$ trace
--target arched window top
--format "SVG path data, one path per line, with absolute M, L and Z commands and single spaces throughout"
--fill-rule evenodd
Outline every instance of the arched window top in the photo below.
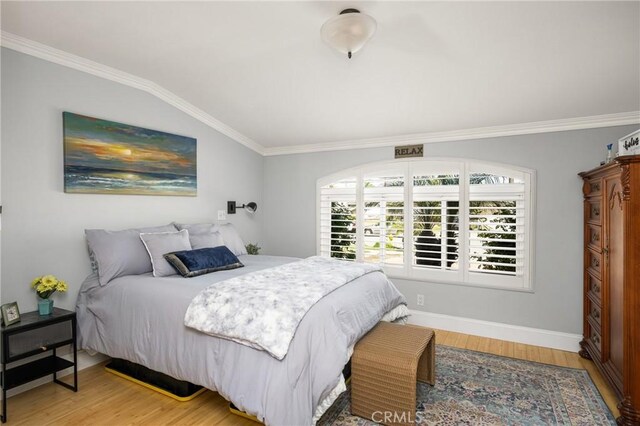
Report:
M 371 174 L 379 173 L 386 174 L 394 170 L 403 171 L 409 164 L 417 174 L 423 171 L 428 174 L 445 176 L 453 174 L 459 171 L 462 166 L 466 165 L 472 173 L 479 174 L 484 174 L 509 178 L 516 180 L 523 181 L 526 175 L 535 175 L 535 170 L 518 166 L 494 162 L 488 162 L 480 160 L 440 157 L 435 157 L 428 159 L 418 159 L 383 161 L 366 164 L 347 169 L 322 177 L 318 181 L 319 185 L 330 184 L 335 181 L 344 180 L 348 181 L 358 174 L 364 171 Z

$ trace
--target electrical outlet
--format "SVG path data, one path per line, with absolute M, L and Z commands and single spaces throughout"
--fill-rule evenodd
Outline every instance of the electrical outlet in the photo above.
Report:
M 220 220 L 226 220 L 226 211 L 224 210 L 218 210 L 217 213 L 217 219 Z
M 424 306 L 424 295 L 422 294 L 418 294 L 417 297 L 417 305 L 420 306 Z

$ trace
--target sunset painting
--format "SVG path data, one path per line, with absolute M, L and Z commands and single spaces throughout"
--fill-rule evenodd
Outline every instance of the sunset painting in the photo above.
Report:
M 65 112 L 63 112 L 64 142 L 65 192 L 72 193 L 162 195 L 195 196 L 197 191 L 196 139 Z

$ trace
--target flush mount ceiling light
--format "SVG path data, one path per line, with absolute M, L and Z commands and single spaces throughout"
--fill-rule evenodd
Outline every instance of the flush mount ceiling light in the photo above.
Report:
M 335 49 L 345 54 L 351 59 L 353 53 L 358 52 L 374 34 L 377 26 L 376 21 L 371 17 L 362 13 L 356 9 L 345 9 L 338 15 L 328 20 L 321 28 L 321 35 L 324 42 Z

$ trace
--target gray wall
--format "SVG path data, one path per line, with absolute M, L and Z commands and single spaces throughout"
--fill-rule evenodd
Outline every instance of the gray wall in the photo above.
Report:
M 354 166 L 393 158 L 393 148 L 385 148 L 270 157 L 263 158 L 149 94 L 3 48 L 1 57 L 2 95 L 1 197 L 3 206 L 1 238 L 1 303 L 17 300 L 22 311 L 35 310 L 37 298 L 28 285 L 32 277 L 47 273 L 54 274 L 70 282 L 70 293 L 55 296 L 57 306 L 73 308 L 79 286 L 90 269 L 83 232 L 85 228 L 119 229 L 136 226 L 159 225 L 174 221 L 213 221 L 217 210 L 226 209 L 226 200 L 255 201 L 261 206 L 254 217 L 242 212 L 228 219 L 238 226 L 245 241 L 259 243 L 267 254 L 308 256 L 316 253 L 316 182 L 318 178 Z M 519 165 L 537 170 L 536 249 L 534 293 L 527 293 L 423 282 L 394 280 L 415 310 L 416 293 L 426 294 L 424 311 L 574 333 L 581 333 L 582 227 L 581 182 L 575 173 L 594 167 L 605 155 L 604 145 L 635 130 L 637 125 L 609 128 L 425 145 L 426 156 L 471 158 Z M 64 194 L 63 189 L 62 111 L 68 111 L 198 138 L 198 198 Z
M 1 189 L 3 209 L 1 238 L 2 250 L 1 266 L 2 303 L 18 300 L 20 309 L 25 312 L 36 308 L 36 294 L 28 287 L 31 279 L 42 274 L 53 274 L 68 281 L 70 285 L 69 293 L 54 295 L 56 306 L 73 309 L 81 282 L 90 270 L 84 235 L 84 228 L 120 229 L 129 227 L 166 224 L 172 221 L 193 222 L 214 220 L 218 209 L 226 210 L 226 200 L 256 201 L 260 208 L 254 217 L 242 211 L 228 219 L 237 226 L 246 242 L 261 242 L 263 157 L 147 93 L 3 48 L 1 61 L 2 118 Z M 198 148 L 198 197 L 184 197 L 65 194 L 63 190 L 63 140 L 62 111 L 68 111 L 197 138 Z
M 537 170 L 537 191 L 534 293 L 529 293 L 394 279 L 394 282 L 407 298 L 411 308 L 416 309 L 416 294 L 425 294 L 424 311 L 572 333 L 582 333 L 582 185 L 577 173 L 597 166 L 605 156 L 605 145 L 635 130 L 637 126 L 622 127 L 431 144 L 425 145 L 425 157 L 455 157 L 493 161 L 531 168 Z M 379 148 L 269 157 L 265 158 L 264 198 L 265 202 L 265 249 L 269 254 L 299 256 L 316 255 L 316 182 L 318 178 L 358 165 L 393 159 L 393 148 Z

